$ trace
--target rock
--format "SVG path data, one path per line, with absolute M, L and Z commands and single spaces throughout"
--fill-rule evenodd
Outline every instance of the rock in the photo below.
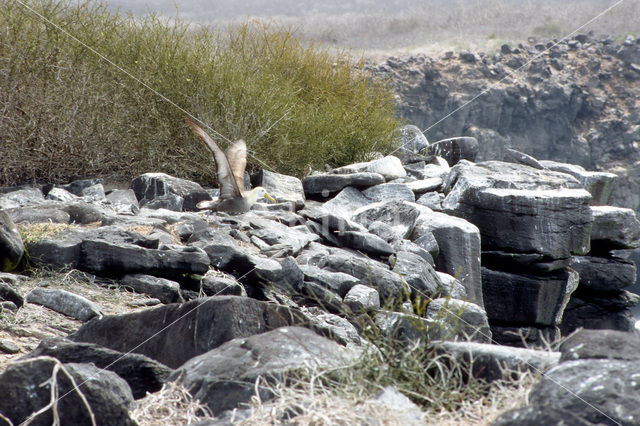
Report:
M 308 306 L 319 306 L 323 311 L 327 311 L 333 313 L 343 313 L 345 310 L 341 297 L 336 293 L 321 285 L 311 282 L 303 282 L 298 286 L 294 299 L 298 304 Z
M 87 187 L 82 190 L 80 194 L 81 196 L 89 201 L 95 201 L 100 202 L 106 200 L 105 192 L 102 183 L 99 183 L 94 185 Z
M 333 214 L 341 216 L 345 218 L 351 218 L 353 212 L 359 208 L 367 205 L 371 203 L 371 200 L 364 196 L 358 189 L 351 187 L 346 187 L 332 199 L 323 204 L 324 210 Z
M 177 282 L 144 274 L 127 274 L 122 278 L 121 283 L 124 286 L 129 288 L 138 293 L 146 294 L 151 297 L 159 299 L 163 303 L 183 302 L 182 298 L 180 294 L 180 287 Z
M 395 253 L 395 249 L 383 239 L 369 232 L 346 231 L 336 233 L 337 240 L 344 246 L 376 256 L 388 256 Z
M 250 219 L 250 225 L 256 229 L 249 231 L 249 235 L 257 237 L 271 246 L 277 245 L 281 248 L 287 248 L 290 255 L 296 256 L 304 248 L 311 242 L 318 240 L 318 236 L 314 233 L 310 232 L 306 227 L 301 229 L 293 229 L 273 220 L 261 219 Z
M 414 125 L 405 125 L 400 129 L 401 141 L 402 144 L 397 153 L 402 163 L 406 163 L 410 162 L 416 158 L 416 154 L 420 154 L 422 150 L 426 148 L 429 144 L 428 140 L 419 128 Z
M 547 326 L 559 325 L 571 294 L 577 288 L 579 278 L 577 273 L 570 269 L 555 272 L 550 274 L 537 276 L 496 271 L 482 267 L 482 287 L 484 299 L 484 307 L 490 321 L 501 321 L 542 325 Z
M 540 348 L 544 350 L 548 349 L 550 345 L 560 340 L 561 336 L 560 328 L 553 326 L 513 326 L 492 324 L 491 328 L 493 343 L 508 346 L 531 348 Z
M 432 163 L 421 162 L 404 165 L 409 175 L 419 180 L 440 179 L 444 182 L 447 178 L 450 170 L 450 168 L 446 160 L 440 157 L 435 156 Z
M 538 350 L 508 347 L 484 343 L 470 342 L 448 342 L 434 342 L 429 346 L 438 353 L 448 353 L 457 360 L 471 365 L 471 372 L 474 377 L 489 382 L 506 378 L 513 375 L 513 373 L 529 371 L 537 373 L 542 372 L 558 364 L 561 353 Z
M 303 207 L 305 203 L 305 198 L 303 186 L 301 180 L 295 177 L 281 174 L 262 169 L 258 174 L 252 177 L 252 182 L 254 186 L 261 186 L 273 197 L 279 202 L 291 203 L 295 209 L 299 209 Z
M 38 188 L 26 187 L 11 189 L 9 192 L 0 192 L 0 210 L 10 209 L 22 207 L 28 205 L 39 204 L 44 202 L 44 195 Z
M 160 390 L 173 370 L 143 355 L 132 353 L 123 353 L 96 345 L 87 343 L 78 343 L 62 338 L 56 338 L 43 339 L 35 350 L 20 359 L 23 360 L 45 356 L 49 356 L 57 359 L 64 364 L 75 363 L 92 364 L 99 368 L 111 371 L 119 376 L 127 382 L 135 399 L 143 398 L 147 392 L 152 393 Z
M 104 184 L 103 179 L 98 178 L 96 179 L 83 179 L 72 181 L 71 183 L 64 185 L 58 185 L 57 187 L 67 191 L 74 195 L 78 196 L 82 196 L 82 191 L 92 186 L 100 184 Z
M 383 183 L 385 182 L 385 177 L 378 173 L 362 172 L 361 173 L 343 174 L 322 174 L 307 176 L 302 180 L 305 194 L 309 196 L 320 195 L 325 198 L 332 194 L 337 192 L 347 187 L 365 188 Z
M 26 300 L 28 303 L 39 304 L 55 311 L 79 320 L 85 322 L 95 317 L 101 317 L 103 314 L 100 306 L 82 296 L 60 289 L 51 289 L 36 287 L 27 295 Z
M 129 417 L 129 410 L 133 409 L 133 397 L 127 383 L 111 371 L 105 371 L 89 364 L 63 364 L 52 358 L 38 358 L 12 363 L 0 376 L 0 386 L 3 390 L 3 398 L 0 398 L 0 413 L 14 424 L 21 424 L 27 420 L 30 415 L 47 406 L 52 398 L 52 382 L 58 387 L 55 395 L 65 396 L 57 401 L 57 413 L 59 424 L 91 424 L 91 418 L 87 406 L 91 409 L 96 424 L 123 425 L 132 426 L 138 424 Z M 30 424 L 37 425 L 50 425 L 55 423 L 50 409 L 36 417 Z M 81 385 L 80 390 L 84 398 L 79 397 L 77 386 Z M 73 377 L 73 383 L 68 377 Z M 55 381 L 49 381 L 53 377 Z
M 363 285 L 357 284 L 350 289 L 345 296 L 343 301 L 354 313 L 367 312 L 371 312 L 380 309 L 380 300 L 378 292 L 374 289 Z
M 597 291 L 619 290 L 634 284 L 636 279 L 636 266 L 634 262 L 628 260 L 616 258 L 606 258 L 587 256 L 576 256 L 572 258 L 571 267 L 580 275 L 580 288 L 586 288 Z
M 404 201 L 415 202 L 415 195 L 408 185 L 401 183 L 385 183 L 367 188 L 361 193 L 374 202 L 386 202 L 395 200 L 400 201 Z
M 444 338 L 455 338 L 455 334 L 446 322 L 436 321 L 429 319 L 423 318 L 411 313 L 392 312 L 381 310 L 374 315 L 374 322 L 379 329 L 383 336 L 394 341 L 404 342 L 411 345 Z
M 163 195 L 157 196 L 150 200 L 144 199 L 140 200 L 140 207 L 147 209 L 157 210 L 164 209 L 179 212 L 183 211 L 184 203 L 184 198 L 176 194 L 171 193 Z
M 105 196 L 107 200 L 118 214 L 129 214 L 134 215 L 139 212 L 139 204 L 136 196 L 134 191 L 130 189 L 125 190 L 121 190 L 115 189 Z
M 102 222 L 102 225 L 108 225 L 107 221 L 112 217 L 112 214 L 102 207 L 92 203 L 88 203 L 84 201 L 75 201 L 71 202 L 67 202 L 61 206 L 69 215 L 70 221 L 72 223 L 84 225 L 98 222 Z
M 16 289 L 10 284 L 4 282 L 0 282 L 0 300 L 9 301 L 14 303 L 18 308 L 22 307 L 24 303 L 24 299 Z
M 406 251 L 399 251 L 390 262 L 394 271 L 398 273 L 402 279 L 409 287 L 412 298 L 418 297 L 422 300 L 427 300 L 432 297 L 444 286 L 439 276 L 427 260 L 414 253 Z
M 594 221 L 591 232 L 591 238 L 594 250 L 628 248 L 635 248 L 640 247 L 640 224 L 634 211 L 630 209 L 607 206 L 591 206 Z
M 201 286 L 203 293 L 208 296 L 220 296 L 224 295 L 247 296 L 246 290 L 244 288 L 234 277 L 226 274 L 212 271 L 210 271 L 202 278 Z
M 619 176 L 613 173 L 586 171 L 582 166 L 557 162 L 548 160 L 544 160 L 539 163 L 549 170 L 570 174 L 580 181 L 585 189 L 592 195 L 591 205 L 608 205 L 612 203 L 614 190 L 619 180 Z
M 393 248 L 398 252 L 404 251 L 415 254 L 419 256 L 432 266 L 436 265 L 433 259 L 438 253 L 438 248 L 434 238 L 429 239 L 428 236 L 422 236 L 416 243 L 405 239 L 394 240 L 392 244 Z
M 524 165 L 538 169 L 542 170 L 546 168 L 537 160 L 533 157 L 529 155 L 519 151 L 509 148 L 504 148 L 503 154 L 502 161 Z
M 563 409 L 557 409 L 548 407 L 542 408 L 535 406 L 527 406 L 520 409 L 514 409 L 506 412 L 499 416 L 495 421 L 491 423 L 491 426 L 510 426 L 514 425 L 525 426 L 554 425 L 589 426 L 595 425 L 581 418 L 580 412 L 575 413 L 569 412 Z
M 2 339 L 0 339 L 0 352 L 7 354 L 15 354 L 19 352 L 20 352 L 20 347 L 19 347 L 14 343 L 8 340 Z
M 77 196 L 62 188 L 54 187 L 47 194 L 45 199 L 55 201 L 62 202 L 75 201 L 77 198 Z
M 444 139 L 430 144 L 425 151 L 427 154 L 436 155 L 444 158 L 450 166 L 453 166 L 461 160 L 466 160 L 474 162 L 478 153 L 478 141 L 473 137 L 457 137 L 455 138 Z
M 571 265 L 572 258 L 551 259 L 540 253 L 511 253 L 498 250 L 487 250 L 482 252 L 482 264 L 490 269 L 494 269 L 536 274 L 541 273 L 549 273 L 554 271 L 563 269 Z
M 640 360 L 640 337 L 636 334 L 611 330 L 595 330 L 581 329 L 567 337 L 560 345 L 559 350 L 562 354 L 561 358 L 561 362 L 581 359 L 614 359 L 621 360 L 636 361 Z
M 137 198 L 141 205 L 145 204 L 142 200 L 151 201 L 158 197 L 172 194 L 180 197 L 184 200 L 183 209 L 189 211 L 195 211 L 197 203 L 204 200 L 211 200 L 210 195 L 197 183 L 167 175 L 163 173 L 145 173 L 132 180 L 130 187 L 135 193 Z
M 399 158 L 391 155 L 379 159 L 367 162 L 353 164 L 331 170 L 331 173 L 338 174 L 374 173 L 382 175 L 386 181 L 404 177 L 406 176 L 406 172 Z M 354 187 L 358 185 L 350 185 Z
M 190 246 L 201 248 L 207 255 L 212 266 L 219 270 L 231 272 L 237 271 L 243 273 L 248 272 L 248 266 L 249 258 L 247 253 L 241 249 L 227 231 L 213 230 L 207 228 L 194 232 L 186 243 Z
M 442 211 L 442 202 L 445 198 L 443 194 L 436 192 L 428 192 L 416 200 L 416 204 L 422 205 L 436 211 Z
M 631 425 L 640 423 L 640 408 L 637 403 L 640 398 L 640 391 L 634 378 L 640 376 L 640 367 L 636 361 L 596 359 L 564 361 L 550 370 L 534 387 L 529 394 L 529 403 L 539 411 L 553 409 L 571 413 L 579 413 L 578 417 L 589 424 L 614 424 Z
M 480 257 L 481 245 L 480 232 L 476 226 L 463 219 L 437 212 L 433 212 L 421 206 L 421 211 L 413 231 L 410 236 L 411 240 L 416 241 L 425 236 L 432 234 L 438 243 L 439 253 L 435 259 L 436 269 L 453 276 L 461 282 L 465 288 L 467 296 L 470 300 L 482 307 L 483 303 L 482 282 L 480 267 Z
M 455 299 L 438 298 L 428 302 L 425 318 L 435 321 L 437 320 L 446 322 L 450 328 L 454 330 L 456 335 L 459 335 L 468 340 L 483 343 L 491 343 L 492 337 L 487 318 L 486 312 L 476 304 Z
M 440 297 L 450 297 L 454 299 L 466 299 L 466 290 L 464 286 L 454 277 L 448 274 L 441 272 L 436 271 L 443 285 L 440 291 Z
M 600 304 L 602 300 L 598 301 L 599 303 L 573 295 L 565 309 L 561 327 L 562 335 L 566 335 L 580 327 L 588 329 L 606 329 L 630 332 L 634 331 L 636 319 L 628 308 L 616 308 L 610 309 Z
M 173 374 L 172 378 L 187 388 L 195 398 L 206 404 L 214 415 L 249 402 L 257 390 L 262 401 L 266 401 L 274 396 L 265 384 L 285 377 L 286 373 L 297 370 L 333 368 L 344 366 L 353 361 L 355 354 L 334 342 L 322 337 L 307 329 L 298 327 L 284 327 L 267 333 L 232 340 L 219 347 L 188 361 Z
M 640 294 L 632 293 L 625 290 L 599 291 L 595 291 L 588 288 L 583 288 L 579 287 L 578 290 L 573 293 L 572 296 L 597 305 L 605 309 L 612 311 L 618 311 L 633 307 L 637 305 L 640 298 Z
M 540 253 L 552 259 L 568 258 L 571 253 L 586 254 L 590 248 L 589 240 L 592 218 L 589 202 L 591 197 L 575 178 L 563 173 L 540 170 L 517 164 L 490 161 L 478 164 L 462 162 L 454 167 L 445 186 L 448 193 L 442 205 L 446 211 L 466 219 L 478 227 L 482 238 L 483 250 L 499 250 L 518 253 Z
M 400 201 L 391 201 L 387 202 L 380 202 L 367 205 L 356 210 L 351 217 L 353 221 L 367 227 L 372 223 L 377 221 L 382 222 L 390 226 L 398 236 L 400 238 L 406 238 L 411 232 L 420 213 L 414 204 Z
M 393 386 L 387 386 L 378 393 L 373 401 L 378 404 L 382 405 L 388 410 L 395 414 L 397 421 L 406 426 L 417 426 L 426 424 L 425 417 L 418 406 L 411 401 L 410 399 L 400 392 Z
M 66 224 L 70 223 L 70 215 L 60 206 L 56 204 L 40 204 L 37 205 L 11 209 L 6 210 L 6 212 L 15 223 L 57 223 Z
M 304 275 L 304 281 L 309 282 L 313 282 L 322 286 L 334 292 L 344 298 L 352 288 L 360 283 L 360 280 L 348 274 L 340 272 L 332 272 L 310 265 L 301 264 L 300 267 Z
M 16 269 L 19 265 L 24 253 L 24 245 L 20 234 L 15 224 L 10 217 L 5 211 L 0 210 L 0 272 L 8 272 Z
M 427 192 L 439 190 L 443 184 L 443 180 L 439 177 L 432 177 L 425 179 L 421 179 L 405 183 L 404 186 L 408 187 L 414 194 L 418 195 L 427 193 Z M 410 201 L 415 201 L 413 200 L 407 200 Z
M 191 358 L 206 352 L 235 337 L 246 337 L 271 330 L 275 328 L 302 323 L 301 315 L 289 309 L 253 299 L 233 296 L 219 296 L 195 300 L 181 304 L 171 304 L 132 313 L 106 316 L 85 324 L 68 337 L 77 342 L 94 343 L 121 352 L 133 352 L 147 356 L 172 368 L 178 367 Z

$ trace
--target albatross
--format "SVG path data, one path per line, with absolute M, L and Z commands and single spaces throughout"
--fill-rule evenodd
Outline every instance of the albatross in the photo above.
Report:
M 225 154 L 214 141 L 203 129 L 188 118 L 185 119 L 187 123 L 196 135 L 208 148 L 212 152 L 216 166 L 217 178 L 220 190 L 219 199 L 212 201 L 200 201 L 196 207 L 200 209 L 207 209 L 218 212 L 237 213 L 244 213 L 251 209 L 257 200 L 264 197 L 270 201 L 276 201 L 268 194 L 264 188 L 259 186 L 245 193 L 244 188 L 244 173 L 246 166 L 246 159 L 247 149 L 244 140 L 235 141 L 227 150 Z

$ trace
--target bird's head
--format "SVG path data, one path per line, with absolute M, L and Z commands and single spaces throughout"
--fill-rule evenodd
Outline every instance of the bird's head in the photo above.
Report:
M 259 187 L 254 188 L 245 195 L 245 198 L 248 202 L 251 207 L 258 199 L 265 198 L 272 203 L 276 203 L 276 200 L 268 194 L 264 188 L 259 186 Z

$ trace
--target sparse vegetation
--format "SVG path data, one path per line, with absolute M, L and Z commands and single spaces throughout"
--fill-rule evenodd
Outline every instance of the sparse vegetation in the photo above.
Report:
M 286 173 L 300 175 L 308 164 L 318 169 L 326 163 L 338 165 L 360 160 L 373 151 L 389 151 L 395 143 L 395 133 L 399 123 L 392 93 L 361 70 L 364 65 L 345 52 L 333 54 L 313 46 L 303 46 L 289 28 L 251 21 L 222 33 L 213 28 L 192 26 L 150 15 L 141 18 L 109 12 L 104 5 L 91 1 L 81 2 L 42 0 L 30 5 L 54 25 L 48 24 L 18 3 L 12 0 L 0 3 L 0 155 L 3 159 L 0 169 L 0 186 L 30 181 L 65 182 L 74 177 L 91 175 L 128 179 L 142 172 L 155 171 L 211 183 L 215 174 L 210 155 L 191 134 L 184 122 L 186 110 L 212 127 L 211 134 L 225 147 L 227 140 L 243 138 L 248 142 L 250 163 Z M 90 51 L 89 46 L 167 99 L 163 98 Z M 65 32 L 80 40 L 86 47 L 68 36 Z

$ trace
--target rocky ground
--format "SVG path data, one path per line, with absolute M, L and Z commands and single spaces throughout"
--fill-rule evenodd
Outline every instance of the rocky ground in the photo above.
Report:
M 422 350 L 434 361 L 444 354 L 454 363 L 474 362 L 468 373 L 478 380 L 497 382 L 509 371 L 549 372 L 532 388 L 528 407 L 502 415 L 495 424 L 510 424 L 516 416 L 535 424 L 571 416 L 593 423 L 613 421 L 628 425 L 638 423 L 637 386 L 620 378 L 637 376 L 637 349 L 640 343 L 630 311 L 640 297 L 625 290 L 636 281 L 635 262 L 628 260 L 640 244 L 640 224 L 632 210 L 609 206 L 618 177 L 607 172 L 587 172 L 578 166 L 536 159 L 506 148 L 500 161 L 475 162 L 480 146 L 474 138 L 456 138 L 431 144 L 412 126 L 404 128 L 404 148 L 395 155 L 307 176 L 304 181 L 264 170 L 252 179 L 253 186 L 261 185 L 279 201 L 236 216 L 193 212 L 198 202 L 216 195 L 198 184 L 158 173 L 140 175 L 125 189 L 106 191 L 100 180 L 86 180 L 58 186 L 3 188 L 0 197 L 2 268 L 25 271 L 0 275 L 1 384 L 7 396 L 0 399 L 0 419 L 18 424 L 34 414 L 44 425 L 59 415 L 63 422 L 84 423 L 135 424 L 135 407 L 175 386 L 188 389 L 205 410 L 217 417 L 201 424 L 228 424 L 230 419 L 250 421 L 259 409 L 280 413 L 273 421 L 284 421 L 293 409 L 270 404 L 277 381 L 296 371 L 348 370 L 367 356 L 377 357 L 371 336 L 403 344 L 406 353 Z M 402 424 L 422 424 L 428 420 L 424 412 L 394 387 L 367 397 L 364 419 L 379 416 L 380 406 Z M 582 331 L 551 351 L 549 344 L 580 327 L 605 330 Z M 52 387 L 64 398 L 50 400 Z M 422 391 L 407 391 L 418 402 Z

